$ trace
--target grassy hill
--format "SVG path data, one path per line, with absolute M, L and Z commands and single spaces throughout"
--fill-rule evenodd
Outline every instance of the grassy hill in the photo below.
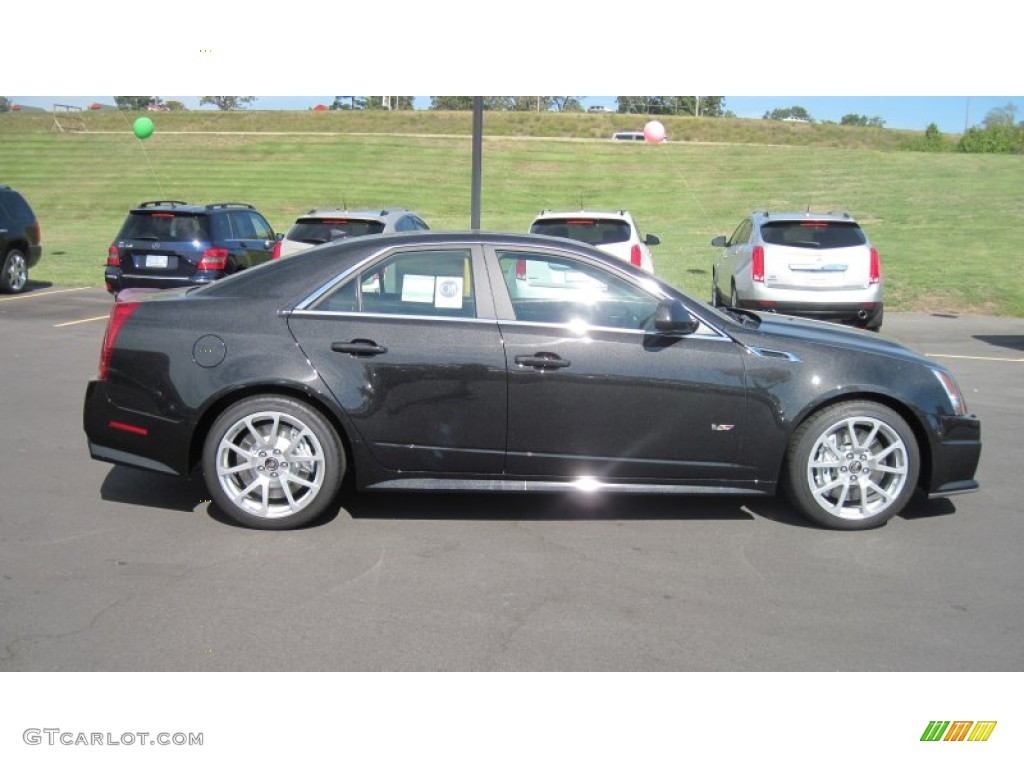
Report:
M 753 209 L 848 210 L 858 218 L 881 253 L 890 309 L 1024 316 L 1024 260 L 1015 239 L 1024 208 L 1024 157 L 911 152 L 919 132 L 739 119 L 664 118 L 671 142 L 657 146 L 609 141 L 613 131 L 643 127 L 644 117 L 608 114 L 486 113 L 482 221 L 486 229 L 524 231 L 538 209 L 560 207 L 626 208 L 634 212 L 642 230 L 662 237 L 654 252 L 658 275 L 701 298 L 708 296 L 713 235 L 730 233 L 743 215 Z M 416 209 L 434 229 L 468 227 L 470 212 L 470 113 L 398 112 L 194 112 L 150 114 L 157 130 L 146 142 L 137 140 L 130 129 L 136 113 L 84 112 L 76 131 L 55 131 L 52 114 L 0 114 L 0 182 L 22 189 L 37 210 L 44 235 L 44 258 L 31 277 L 58 285 L 101 284 L 106 251 L 128 208 L 144 199 L 239 200 L 254 204 L 282 231 L 302 212 L 317 205 L 381 206 L 403 205 Z

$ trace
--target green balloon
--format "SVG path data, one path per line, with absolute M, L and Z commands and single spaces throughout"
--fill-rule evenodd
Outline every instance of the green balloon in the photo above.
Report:
M 134 121 L 133 129 L 135 136 L 140 139 L 145 139 L 152 135 L 154 128 L 153 121 L 147 117 L 139 117 Z

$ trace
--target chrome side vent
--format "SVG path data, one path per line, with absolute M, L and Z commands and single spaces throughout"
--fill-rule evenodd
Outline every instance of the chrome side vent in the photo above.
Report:
M 759 357 L 782 359 L 792 362 L 802 362 L 799 357 L 791 353 L 783 351 L 757 347 L 747 347 L 749 352 Z

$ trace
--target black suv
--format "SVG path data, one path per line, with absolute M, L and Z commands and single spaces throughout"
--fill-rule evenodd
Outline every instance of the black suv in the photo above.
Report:
M 15 190 L 5 185 L 0 185 L 0 291 L 8 293 L 18 293 L 24 291 L 28 280 L 28 270 L 38 263 L 42 252 L 40 227 L 34 212 L 21 194 Z
M 277 237 L 269 223 L 253 206 L 242 203 L 216 203 L 205 205 L 192 205 L 179 201 L 147 201 L 131 210 L 108 252 L 105 280 L 108 291 L 115 294 L 123 289 L 139 287 L 162 288 L 207 283 L 246 268 L 271 260 Z

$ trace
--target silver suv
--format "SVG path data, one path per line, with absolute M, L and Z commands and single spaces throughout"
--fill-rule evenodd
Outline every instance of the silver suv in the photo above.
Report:
M 362 210 L 314 209 L 298 218 L 276 249 L 274 259 L 286 257 L 321 244 L 349 237 L 407 231 L 428 230 L 428 225 L 415 213 L 408 208 L 393 208 Z
M 710 244 L 722 249 L 714 261 L 712 273 L 712 300 L 713 304 L 803 316 L 849 324 L 876 331 L 880 329 L 883 318 L 883 286 L 879 255 L 857 222 L 847 213 L 790 213 L 756 212 L 745 218 L 730 237 L 718 236 Z

